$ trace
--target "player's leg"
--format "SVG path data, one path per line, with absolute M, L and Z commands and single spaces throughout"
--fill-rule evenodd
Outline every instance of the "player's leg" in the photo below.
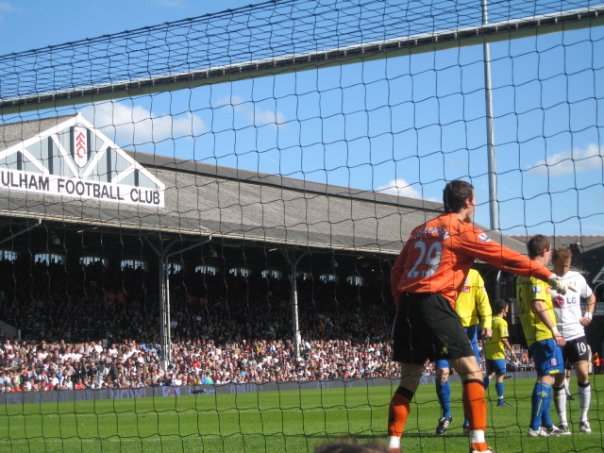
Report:
M 559 373 L 555 378 L 553 386 L 553 390 L 554 400 L 556 411 L 559 417 L 559 423 L 558 427 L 563 434 L 570 434 L 570 431 L 567 418 L 567 396 L 564 385 L 565 377 L 565 373 Z
M 552 434 L 557 434 L 559 430 L 553 423 L 550 413 L 551 400 L 555 374 L 563 373 L 563 362 L 562 353 L 560 349 L 553 339 L 549 339 L 534 343 L 531 347 L 531 351 L 537 374 L 537 380 L 534 386 L 531 398 L 531 418 L 528 432 L 529 436 L 546 436 Z
M 555 382 L 553 388 L 555 407 L 560 420 L 558 427 L 562 434 L 571 434 L 567 418 L 567 403 L 568 395 L 566 387 L 567 377 L 570 373 L 570 366 L 576 358 L 576 345 L 575 341 L 568 341 L 562 350 L 564 358 L 565 366 L 564 372 L 555 376 Z
M 550 434 L 560 434 L 559 430 L 556 425 L 555 425 L 551 416 L 551 403 L 553 399 L 553 391 L 554 377 L 550 380 L 543 380 L 544 390 L 548 391 L 544 394 L 543 403 L 543 409 L 541 422 L 541 426 L 547 429 Z
M 486 452 L 490 451 L 485 439 L 486 420 L 487 416 L 485 395 L 482 372 L 474 355 L 470 342 L 458 316 L 448 302 L 441 295 L 432 295 L 428 303 L 422 304 L 424 319 L 429 326 L 436 339 L 435 343 L 436 349 L 440 354 L 445 351 L 448 353 L 449 361 L 455 370 L 459 373 L 463 383 L 463 396 L 465 412 L 470 415 L 471 431 L 470 436 L 472 452 Z
M 531 399 L 531 415 L 529 429 L 529 436 L 546 436 L 548 435 L 545 429 L 541 429 L 547 427 L 546 423 L 548 422 L 547 417 L 543 414 L 549 412 L 549 403 L 551 396 L 551 388 L 554 382 L 554 378 L 550 376 L 538 376 L 537 380 L 533 388 Z
M 506 364 L 505 359 L 498 359 L 493 361 L 494 363 L 493 369 L 494 369 L 496 376 L 496 384 L 495 384 L 498 401 L 497 404 L 498 407 L 507 407 L 512 405 L 504 400 L 504 383 L 506 372 Z
M 571 369 L 569 366 L 566 366 L 565 372 L 564 383 L 564 388 L 566 395 L 568 401 L 569 399 L 569 401 L 574 399 L 570 390 Z
M 580 412 L 579 414 L 580 428 L 582 432 L 590 433 L 591 429 L 588 418 L 588 413 L 591 401 L 591 388 L 589 378 L 589 349 L 585 337 L 583 337 L 575 341 L 575 353 L 576 353 L 574 365 L 577 377 L 578 390 L 579 408 Z
M 450 402 L 451 393 L 449 380 L 450 374 L 450 366 L 448 360 L 444 359 L 438 359 L 435 363 L 436 372 L 435 381 L 435 389 L 441 408 L 441 413 L 436 430 L 436 434 L 443 435 L 447 431 L 452 420 L 451 409 L 451 400 Z
M 588 418 L 588 413 L 591 401 L 591 387 L 589 379 L 589 363 L 586 361 L 580 361 L 574 364 L 577 376 L 578 385 L 579 413 L 580 428 L 582 432 L 590 433 L 591 429 Z
M 463 383 L 463 398 L 464 412 L 468 419 L 468 425 L 473 451 L 488 451 L 488 447 L 485 440 L 485 434 L 487 419 L 487 410 L 482 371 L 474 355 L 451 360 L 453 367 L 459 374 Z
M 479 341 L 479 324 L 474 325 L 465 328 L 466 333 L 470 342 L 474 355 L 479 365 L 481 362 L 480 349 L 478 339 Z
M 410 412 L 410 405 L 420 381 L 423 370 L 423 365 L 404 363 L 401 364 L 401 377 L 399 385 L 391 399 L 389 410 L 388 426 L 389 448 L 394 452 L 400 451 L 400 441 L 404 431 L 404 428 Z
M 413 294 L 403 294 L 400 299 L 396 317 L 393 328 L 393 360 L 401 363 L 401 377 L 399 385 L 392 397 L 389 407 L 388 425 L 389 447 L 392 452 L 400 452 L 400 442 L 404 432 L 404 428 L 410 412 L 410 405 L 415 393 L 423 371 L 423 366 L 426 359 L 435 360 L 434 337 L 429 327 L 424 321 L 421 305 L 423 299 Z
M 555 381 L 555 376 L 560 375 L 564 376 L 564 360 L 562 350 L 556 343 L 554 339 L 550 339 L 543 342 L 546 346 L 544 349 L 544 360 L 541 367 L 541 371 L 543 375 L 542 381 L 544 385 L 543 406 L 541 425 L 551 435 L 557 435 L 564 434 L 553 422 L 550 412 L 551 402 L 553 398 L 553 393 L 552 388 Z
M 480 325 L 476 324 L 465 328 L 466 333 L 470 341 L 473 353 L 480 368 L 481 359 L 480 354 L 480 350 L 478 342 L 479 334 L 479 326 Z M 464 420 L 463 425 L 464 433 L 468 434 L 470 430 L 470 425 L 469 416 L 464 410 Z M 486 389 L 486 385 L 484 385 L 485 376 L 483 372 L 483 384 Z

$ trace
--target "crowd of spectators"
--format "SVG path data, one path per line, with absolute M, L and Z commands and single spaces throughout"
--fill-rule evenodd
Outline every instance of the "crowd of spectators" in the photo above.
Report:
M 382 342 L 358 344 L 345 340 L 313 340 L 304 342 L 300 357 L 296 359 L 291 343 L 281 340 L 259 340 L 217 344 L 212 340 L 199 339 L 175 342 L 172 347 L 172 360 L 164 372 L 157 345 L 131 340 L 105 346 L 102 341 L 78 343 L 20 341 L 5 339 L 0 349 L 0 390 L 6 392 L 46 390 L 118 388 L 136 388 L 149 386 L 276 382 L 391 377 L 398 375 L 396 365 L 389 360 L 389 345 Z
M 398 378 L 398 365 L 390 360 L 389 326 L 393 316 L 392 303 L 388 299 L 386 285 L 360 286 L 331 282 L 300 281 L 298 285 L 301 336 L 300 356 L 296 357 L 294 346 L 291 342 L 291 311 L 288 300 L 289 286 L 285 280 L 224 275 L 210 275 L 174 273 L 171 278 L 171 324 L 172 340 L 171 361 L 163 364 L 159 336 L 159 304 L 157 298 L 157 284 L 148 273 L 140 269 L 124 269 L 109 271 L 98 265 L 87 266 L 80 272 L 67 272 L 62 265 L 38 263 L 27 269 L 14 269 L 19 264 L 2 262 L 0 266 L 0 319 L 21 329 L 21 340 L 3 339 L 0 348 L 0 391 L 8 392 L 69 389 L 132 388 L 151 386 L 240 383 L 255 383 L 387 377 Z M 425 374 L 434 374 L 430 364 L 426 364 Z

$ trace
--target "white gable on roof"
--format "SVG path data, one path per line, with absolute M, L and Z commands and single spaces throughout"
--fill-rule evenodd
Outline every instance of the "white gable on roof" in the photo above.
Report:
M 56 196 L 151 207 L 164 207 L 164 197 L 165 185 L 82 116 L 78 114 L 62 122 L 20 142 L 11 145 L 0 152 L 0 190 L 19 191 Z

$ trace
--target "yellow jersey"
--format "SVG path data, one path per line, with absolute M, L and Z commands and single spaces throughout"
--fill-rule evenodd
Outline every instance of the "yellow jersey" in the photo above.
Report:
M 485 288 L 484 281 L 479 272 L 474 269 L 470 269 L 455 304 L 455 310 L 459 317 L 464 328 L 479 324 L 480 321 L 483 328 L 491 329 L 492 324 L 492 311 L 487 293 Z
M 500 316 L 494 316 L 492 323 L 492 337 L 484 340 L 485 358 L 490 360 L 505 359 L 505 348 L 501 339 L 509 337 L 508 324 L 506 320 Z
M 534 301 L 543 300 L 545 307 L 545 314 L 551 321 L 552 325 L 556 326 L 556 321 L 550 289 L 548 284 L 534 277 L 518 277 L 516 285 L 517 301 L 521 323 L 527 343 L 529 347 L 535 342 L 553 338 L 552 332 L 536 313 L 533 310 Z

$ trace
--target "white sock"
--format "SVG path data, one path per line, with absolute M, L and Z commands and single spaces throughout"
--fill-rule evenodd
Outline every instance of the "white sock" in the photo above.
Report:
M 587 414 L 590 406 L 591 398 L 591 386 L 587 382 L 587 386 L 583 387 L 579 385 L 578 388 L 579 405 L 580 411 L 580 421 L 587 421 L 588 419 Z
M 400 448 L 400 437 L 396 436 L 390 436 L 389 439 L 389 448 Z
M 570 395 L 569 380 L 570 379 L 566 378 L 564 380 L 564 388 L 566 395 Z
M 554 399 L 556 410 L 559 416 L 560 420 L 560 424 L 568 425 L 566 407 L 567 401 L 567 397 L 564 388 L 558 387 L 554 387 Z
M 470 434 L 471 442 L 471 444 L 480 443 L 485 443 L 485 434 L 484 430 L 472 430 Z

